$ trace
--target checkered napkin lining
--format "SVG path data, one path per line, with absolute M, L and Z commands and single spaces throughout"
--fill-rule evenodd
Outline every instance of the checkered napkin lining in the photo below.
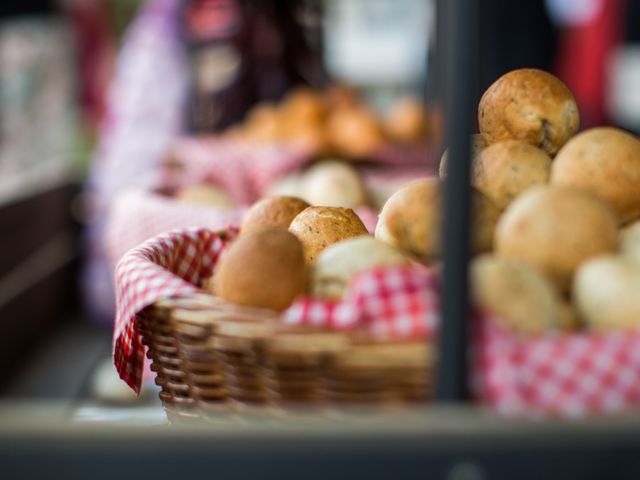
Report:
M 174 158 L 182 167 L 178 169 L 172 168 L 164 171 L 159 187 L 179 188 L 207 181 L 220 186 L 236 203 L 247 205 L 257 200 L 275 180 L 286 174 L 302 167 L 309 159 L 307 153 L 291 145 L 273 144 L 257 144 L 213 137 L 202 138 L 196 137 L 185 137 L 175 140 L 172 149 Z
M 624 411 L 640 406 L 640 333 L 633 333 L 617 331 L 598 333 L 567 333 L 527 338 L 521 338 L 500 328 L 497 321 L 476 321 L 474 348 L 474 390 L 480 401 L 491 406 L 503 415 L 536 417 L 549 416 L 577 418 L 592 414 L 604 414 Z
M 198 291 L 196 285 L 212 274 L 215 264 L 229 240 L 204 228 L 192 228 L 162 234 L 135 248 L 122 258 L 116 269 L 116 290 L 117 310 L 114 334 L 114 362 L 121 377 L 134 391 L 139 392 L 144 358 L 144 352 L 135 318 L 143 309 L 162 299 L 191 296 Z M 421 266 L 397 266 L 373 270 L 356 276 L 351 286 L 348 298 L 340 302 L 329 302 L 307 298 L 298 299 L 283 315 L 283 321 L 289 324 L 322 326 L 343 330 L 364 329 L 381 339 L 417 337 L 427 338 L 433 335 L 437 323 L 438 299 L 434 285 L 436 280 L 433 271 Z

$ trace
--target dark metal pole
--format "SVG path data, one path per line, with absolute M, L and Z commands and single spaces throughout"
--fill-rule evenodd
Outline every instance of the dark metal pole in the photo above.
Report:
M 470 135 L 474 128 L 477 105 L 478 55 L 478 0 L 439 0 L 437 4 L 438 35 L 437 54 L 442 57 L 438 64 L 441 72 L 439 93 L 444 101 L 445 141 L 449 149 L 449 166 L 444 191 L 443 260 L 442 324 L 440 331 L 440 345 L 437 369 L 436 400 L 443 402 L 461 402 L 467 398 L 467 351 L 468 347 L 467 326 L 469 314 L 468 291 L 468 280 L 470 195 L 469 180 L 470 154 Z

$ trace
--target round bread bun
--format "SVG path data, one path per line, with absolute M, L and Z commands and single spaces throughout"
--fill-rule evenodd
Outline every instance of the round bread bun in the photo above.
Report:
M 495 242 L 496 252 L 500 255 L 527 263 L 542 272 L 562 292 L 569 292 L 573 274 L 579 265 L 593 256 L 614 251 L 617 245 L 617 224 L 615 216 L 610 207 L 597 198 L 580 190 L 566 187 L 548 186 L 535 186 L 518 197 L 507 209 L 498 223 Z
M 608 255 L 595 258 L 583 264 L 577 271 L 573 287 L 573 297 L 580 315 L 588 327 L 595 330 L 619 329 L 628 330 L 634 330 L 640 328 L 640 277 L 640 268 L 621 256 Z
M 182 189 L 177 193 L 176 198 L 181 201 L 191 203 L 218 207 L 229 208 L 234 207 L 234 204 L 228 195 L 220 189 L 212 185 L 206 184 L 201 184 L 188 187 Z
M 556 77 L 546 72 L 535 69 L 518 69 L 504 75 L 491 85 L 481 98 L 478 111 L 479 129 L 489 144 L 508 139 L 518 139 L 534 145 L 552 156 L 577 132 L 579 125 L 579 111 L 573 95 L 566 85 Z
M 300 87 L 291 91 L 284 100 L 281 107 L 281 113 L 288 121 L 307 122 L 317 122 L 321 121 L 325 113 L 325 105 L 322 97 L 312 89 L 307 87 Z
M 376 152 L 383 144 L 382 130 L 374 114 L 363 107 L 352 106 L 335 109 L 329 116 L 326 127 L 329 141 L 336 152 L 353 159 L 362 159 Z
M 551 165 L 551 158 L 541 150 L 527 143 L 516 140 L 508 140 L 495 143 L 482 150 L 474 159 L 472 164 L 471 179 L 472 185 L 493 202 L 502 211 L 520 194 L 534 185 L 545 184 L 549 181 Z
M 279 110 L 275 105 L 266 102 L 257 105 L 248 113 L 246 122 L 242 131 L 245 138 L 252 141 L 259 142 L 271 142 L 275 141 L 281 137 L 281 126 L 280 128 L 281 116 Z
M 619 238 L 619 244 L 620 250 L 626 257 L 640 265 L 640 221 L 636 221 L 620 231 Z
M 410 182 L 391 196 L 385 204 L 380 214 L 375 233 L 376 238 L 423 259 L 437 259 L 441 252 L 441 196 L 442 182 L 437 178 L 428 178 Z M 500 214 L 496 207 L 483 195 L 472 189 L 472 233 L 471 250 L 475 254 L 492 250 L 494 230 Z
M 379 266 L 386 265 L 405 264 L 410 262 L 409 258 L 402 252 L 368 235 L 364 235 L 335 243 L 324 250 L 318 257 L 312 270 L 311 290 L 314 296 L 340 300 L 343 296 L 351 278 L 358 273 Z
M 333 83 L 326 88 L 323 93 L 323 97 L 326 107 L 330 109 L 355 106 L 358 102 L 359 98 L 357 91 L 348 85 L 337 83 Z
M 242 235 L 266 228 L 273 227 L 288 229 L 291 222 L 297 215 L 310 205 L 300 198 L 284 196 L 274 196 L 265 198 L 255 203 L 245 214 L 240 230 Z
M 306 173 L 305 178 L 304 198 L 311 204 L 315 205 L 350 208 L 354 208 L 366 204 L 367 198 L 362 180 L 355 168 L 345 162 L 332 160 L 326 160 L 312 166 Z
M 481 151 L 487 147 L 487 142 L 481 134 L 477 133 L 471 135 L 471 155 L 472 161 L 478 156 Z M 448 157 L 449 153 L 447 148 L 443 153 L 440 161 L 439 168 L 439 176 L 444 179 L 447 175 L 448 167 Z
M 279 228 L 272 228 L 255 231 L 241 236 L 230 245 L 221 257 L 214 276 L 214 291 L 217 296 L 234 304 L 278 310 L 286 309 L 297 296 L 306 292 L 308 284 L 308 270 L 304 260 L 303 248 L 298 239 L 286 230 Z
M 617 128 L 603 127 L 586 130 L 569 141 L 558 154 L 552 166 L 551 183 L 557 185 L 572 186 L 587 190 L 609 203 L 616 211 L 621 222 L 626 223 L 640 217 L 640 139 Z
M 280 178 L 268 187 L 266 194 L 268 196 L 285 196 L 303 198 L 304 192 L 304 177 L 302 174 L 294 173 Z
M 307 156 L 314 157 L 331 154 L 331 148 L 328 136 L 322 124 L 318 122 L 298 121 L 289 119 L 279 124 L 282 131 L 282 138 L 289 144 L 297 147 L 304 151 Z
M 489 254 L 478 256 L 472 262 L 470 268 L 471 286 L 473 303 L 483 311 L 495 316 L 497 321 L 507 328 L 526 334 L 540 334 L 561 327 L 561 312 L 558 295 L 547 279 L 525 263 Z
M 333 207 L 309 207 L 296 216 L 290 225 L 288 230 L 298 237 L 304 248 L 305 258 L 308 264 L 312 264 L 323 250 L 336 242 L 368 233 L 366 227 L 352 209 Z
M 427 134 L 427 117 L 423 102 L 415 98 L 403 98 L 392 105 L 385 117 L 385 130 L 389 138 L 400 143 L 404 143 L 420 141 L 425 139 Z

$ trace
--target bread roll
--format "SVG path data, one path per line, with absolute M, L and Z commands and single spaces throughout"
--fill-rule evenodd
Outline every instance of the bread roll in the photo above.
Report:
M 520 194 L 532 186 L 548 183 L 551 166 L 551 158 L 541 150 L 527 143 L 516 140 L 507 140 L 490 145 L 481 151 L 472 163 L 471 180 L 472 185 L 487 197 L 498 209 L 503 210 Z
M 212 185 L 205 184 L 201 184 L 184 188 L 177 193 L 176 198 L 181 201 L 196 204 L 227 208 L 232 208 L 234 205 L 232 201 L 224 191 Z
M 640 265 L 640 221 L 636 221 L 621 230 L 619 237 L 619 246 L 622 254 L 632 261 L 633 261 Z
M 257 105 L 248 113 L 246 122 L 242 130 L 245 138 L 251 141 L 262 142 L 272 142 L 276 141 L 281 137 L 282 131 L 280 127 L 281 118 L 279 110 L 275 105 L 266 102 Z
M 304 175 L 295 173 L 280 178 L 270 185 L 266 193 L 267 196 L 285 196 L 303 198 L 304 192 Z
M 320 253 L 329 246 L 339 241 L 358 236 L 367 234 L 366 227 L 352 209 L 333 207 L 309 207 L 296 216 L 288 229 L 302 242 L 305 258 L 308 264 L 312 264 Z
M 400 143 L 415 142 L 420 141 L 425 139 L 427 134 L 427 117 L 423 102 L 415 98 L 405 98 L 396 102 L 389 110 L 385 118 L 385 127 L 388 137 L 393 140 Z
M 544 71 L 533 69 L 519 69 L 505 74 L 492 84 L 481 98 L 478 111 L 480 131 L 489 144 L 508 139 L 522 140 L 541 149 L 552 156 L 577 132 L 579 125 L 579 111 L 573 95 L 564 83 L 554 76 Z
M 366 193 L 360 176 L 354 168 L 345 162 L 329 161 L 318 162 L 308 170 L 305 176 L 304 198 L 312 205 L 353 208 L 366 204 Z
M 424 259 L 432 260 L 439 257 L 441 250 L 441 225 L 442 221 L 441 182 L 438 178 L 429 178 L 411 182 L 391 196 L 381 211 L 375 233 L 376 238 Z M 487 252 L 492 249 L 494 229 L 499 217 L 499 212 L 495 206 L 479 192 L 472 190 L 472 235 L 471 248 L 473 253 Z
M 305 87 L 300 87 L 291 91 L 284 100 L 281 107 L 282 116 L 288 121 L 296 121 L 305 123 L 310 122 L 316 122 L 321 121 L 325 113 L 325 106 L 322 97 L 315 92 L 311 88 Z
M 500 255 L 527 263 L 546 275 L 563 293 L 569 291 L 573 274 L 579 265 L 593 256 L 614 251 L 617 244 L 617 227 L 615 215 L 607 205 L 597 198 L 583 191 L 566 187 L 548 186 L 536 186 L 521 195 L 509 206 L 499 222 L 496 231 L 496 252 Z
M 640 141 L 634 136 L 619 129 L 606 127 L 607 128 L 594 128 L 581 133 L 569 141 L 565 147 L 559 152 L 552 167 L 551 182 L 556 185 L 571 186 L 586 190 L 606 201 L 615 209 L 621 222 L 625 223 L 640 218 Z
M 384 265 L 405 264 L 411 261 L 405 254 L 385 243 L 366 235 L 344 240 L 334 244 L 323 251 L 317 259 L 312 271 L 312 280 L 311 289 L 314 296 L 336 299 L 342 298 L 348 283 L 355 274 L 375 267 Z
M 308 285 L 308 271 L 304 259 L 303 247 L 297 238 L 286 230 L 278 228 L 273 228 L 255 231 L 241 236 L 231 244 L 223 254 L 220 260 L 214 276 L 214 291 L 217 296 L 234 304 L 280 310 L 287 308 L 297 296 L 305 292 Z
M 573 288 L 573 297 L 581 317 L 589 328 L 596 330 L 617 329 L 631 330 L 640 328 L 640 268 L 636 265 L 619 256 L 608 255 L 595 258 L 583 264 L 577 271 Z
M 323 97 L 326 108 L 331 109 L 354 106 L 359 102 L 359 96 L 356 90 L 346 84 L 333 83 L 327 87 L 323 93 Z
M 471 134 L 471 160 L 475 159 L 482 150 L 487 147 L 486 139 L 480 134 Z M 447 148 L 443 153 L 440 161 L 439 168 L 439 174 L 440 178 L 444 178 L 447 176 L 448 168 L 448 158 L 449 152 Z
M 484 311 L 493 315 L 505 327 L 525 334 L 540 334 L 560 327 L 562 315 L 558 295 L 546 278 L 528 265 L 518 261 L 499 257 L 495 255 L 481 255 L 472 261 L 470 271 L 473 303 Z
M 351 106 L 353 107 L 344 107 L 334 110 L 330 115 L 327 122 L 327 134 L 332 147 L 340 154 L 355 159 L 360 159 L 368 157 L 379 149 L 383 143 L 382 129 L 373 113 L 362 107 Z
M 303 200 L 295 197 L 281 196 L 274 196 L 265 198 L 255 203 L 245 214 L 240 230 L 242 235 L 258 230 L 271 227 L 277 227 L 287 230 L 291 222 L 299 213 L 310 205 Z

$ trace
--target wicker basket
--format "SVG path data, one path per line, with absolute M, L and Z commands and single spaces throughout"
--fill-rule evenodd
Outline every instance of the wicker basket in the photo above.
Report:
M 203 420 L 237 421 L 246 415 L 270 417 L 288 412 L 321 408 L 326 411 L 362 405 L 373 406 L 403 405 L 427 400 L 431 389 L 432 351 L 424 342 L 382 343 L 371 340 L 361 334 L 332 332 L 310 327 L 293 327 L 282 325 L 276 312 L 232 306 L 207 295 L 199 295 L 191 298 L 160 301 L 141 313 L 137 319 L 156 376 L 156 382 L 161 388 L 160 397 L 170 420 Z

